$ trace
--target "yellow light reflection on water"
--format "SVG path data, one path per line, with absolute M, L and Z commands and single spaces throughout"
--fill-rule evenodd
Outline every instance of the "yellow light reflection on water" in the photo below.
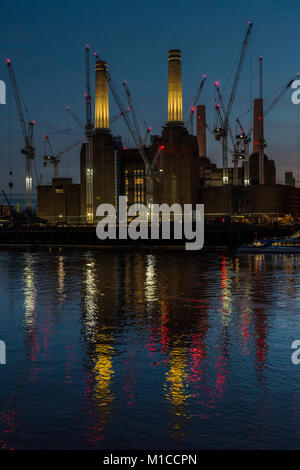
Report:
M 170 366 L 168 371 L 165 375 L 166 380 L 165 389 L 165 395 L 167 400 L 171 405 L 171 412 L 173 417 L 172 424 L 174 438 L 178 439 L 184 435 L 182 429 L 184 422 L 188 416 L 187 409 L 190 396 L 187 392 L 188 386 L 187 357 L 187 352 L 186 348 L 177 344 L 169 351 Z
M 110 389 L 110 384 L 112 377 L 114 374 L 112 359 L 113 351 L 113 346 L 109 343 L 113 341 L 112 336 L 104 333 L 99 333 L 97 336 L 97 344 L 95 350 L 95 364 L 94 368 L 95 374 L 95 397 L 97 401 L 101 407 L 106 407 L 110 404 L 113 399 L 113 396 Z

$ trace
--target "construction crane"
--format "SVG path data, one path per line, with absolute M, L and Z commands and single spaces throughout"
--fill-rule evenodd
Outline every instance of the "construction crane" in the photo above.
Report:
M 49 163 L 53 164 L 54 170 L 54 178 L 58 178 L 59 176 L 59 164 L 62 156 L 74 148 L 78 145 L 82 144 L 85 140 L 85 137 L 82 137 L 71 144 L 69 145 L 57 154 L 55 155 L 53 148 L 48 136 L 44 134 L 44 138 L 48 145 L 51 153 L 47 155 L 44 155 L 43 159 L 44 161 L 44 165 L 45 167 Z
M 92 140 L 93 128 L 92 119 L 91 102 L 90 79 L 90 47 L 87 43 L 85 50 L 85 60 L 86 82 L 86 90 L 85 94 L 86 102 L 86 121 L 85 125 L 86 143 L 86 219 L 88 223 L 92 223 L 94 216 L 93 191 L 93 144 Z
M 146 129 L 143 139 L 142 137 L 138 122 L 136 109 L 134 105 L 133 99 L 128 87 L 127 82 L 128 81 L 124 81 L 123 84 L 125 91 L 129 107 L 134 125 L 135 131 L 137 136 L 140 141 L 141 145 L 145 145 L 146 143 L 151 130 L 151 127 L 150 127 L 144 122 Z
M 253 130 L 252 126 L 249 130 L 248 133 L 246 133 L 241 123 L 239 117 L 235 120 L 237 124 L 241 130 L 241 134 L 236 135 L 236 146 L 234 150 L 234 161 L 238 161 L 240 159 L 244 159 L 244 184 L 246 185 L 250 184 L 249 167 L 249 144 L 251 141 L 251 137 Z M 264 109 L 263 113 L 263 117 L 269 114 L 269 113 L 281 99 L 285 93 L 290 87 L 292 83 L 296 77 L 288 81 L 288 83 L 281 87 L 279 92 L 269 105 Z M 262 184 L 264 183 L 264 148 L 266 147 L 266 143 L 264 139 L 260 142 L 259 155 L 259 183 Z M 261 55 L 259 58 L 259 98 L 263 100 L 263 58 Z M 297 77 L 299 77 L 299 73 L 297 73 Z
M 152 177 L 151 164 L 145 151 L 144 145 L 137 135 L 127 114 L 125 113 L 126 109 L 123 104 L 119 94 L 115 85 L 112 79 L 111 74 L 107 71 L 108 84 L 113 95 L 116 103 L 134 142 L 138 149 L 143 161 L 145 166 L 146 186 L 146 201 L 148 209 L 150 210 L 153 203 L 153 184 Z
M 240 158 L 240 151 L 238 142 L 234 138 L 233 132 L 232 132 L 230 124 L 228 122 L 227 126 L 229 135 L 230 135 L 233 147 L 232 153 L 234 166 L 233 175 L 233 184 L 236 185 L 238 184 L 238 163 Z M 220 102 L 223 113 L 223 119 L 221 116 L 221 112 L 219 108 L 218 110 L 218 105 L 216 106 L 218 119 L 220 123 L 219 127 L 221 128 L 222 137 L 226 136 L 225 135 L 225 116 L 226 112 L 224 103 L 222 95 L 219 88 L 219 82 L 215 82 L 215 85 L 218 97 L 219 102 Z M 216 133 L 219 138 L 220 131 Z M 217 140 L 221 140 L 218 138 L 216 137 Z M 226 141 L 228 145 L 228 140 L 226 140 Z M 227 150 L 227 156 L 228 154 L 228 148 Z
M 71 110 L 70 106 L 67 106 L 66 108 L 67 112 L 69 112 L 73 118 L 79 125 L 85 132 L 85 126 L 77 115 Z
M 221 112 L 220 105 L 216 103 L 215 108 L 215 120 L 214 129 L 212 130 L 206 125 L 206 127 L 209 131 L 215 138 L 218 142 L 219 141 L 223 138 L 224 134 L 224 117 L 223 117 Z M 228 147 L 227 149 L 228 152 L 233 153 Z M 232 131 L 230 131 L 231 136 L 232 135 Z
M 225 137 L 225 119 L 226 111 L 223 99 L 219 86 L 219 82 L 215 82 L 215 86 L 219 103 L 220 103 L 221 107 L 217 104 L 214 109 L 217 111 L 217 116 L 220 124 L 222 124 L 221 132 Z M 228 121 L 227 128 L 228 132 L 230 135 L 233 147 L 235 144 L 234 137 L 229 123 Z M 216 140 L 220 140 L 219 138 L 217 139 L 216 137 Z M 222 114 L 221 112 L 222 109 Z M 223 112 L 223 117 L 222 115 Z
M 158 172 L 162 173 L 163 171 L 162 165 L 161 164 L 157 170 L 155 167 L 157 162 L 159 158 L 162 154 L 165 147 L 164 145 L 160 145 L 157 150 L 152 161 L 151 165 L 153 174 L 154 174 L 157 172 Z
M 77 115 L 71 110 L 70 106 L 67 106 L 66 109 L 71 115 L 73 118 L 79 125 L 82 129 L 85 129 L 85 126 Z M 119 113 L 110 118 L 110 123 L 114 122 L 124 115 L 121 113 Z M 126 111 L 125 109 L 125 113 L 127 113 L 131 110 L 130 109 L 129 107 Z
M 126 81 L 124 81 L 123 84 L 125 91 L 127 99 L 131 114 L 134 125 L 135 131 L 137 138 L 139 141 L 140 146 L 144 146 L 144 139 L 142 138 L 138 122 L 136 111 L 133 102 L 133 100 Z
M 27 126 L 26 126 L 21 99 L 12 64 L 11 60 L 7 59 L 7 64 L 14 95 L 17 107 L 20 122 L 25 144 L 24 148 L 21 152 L 25 155 L 25 178 L 26 200 L 26 210 L 30 212 L 32 211 L 32 162 L 35 156 L 35 149 L 33 143 L 33 132 L 35 121 L 31 120 L 29 115 L 29 122 Z M 26 108 L 27 115 L 28 112 Z
M 266 116 L 274 107 L 281 99 L 291 86 L 291 85 L 296 78 L 299 78 L 299 71 L 296 76 L 297 77 L 292 78 L 288 83 L 281 88 L 278 94 L 269 105 L 265 108 L 264 112 L 264 116 Z
M 246 133 L 241 123 L 239 118 L 235 119 L 239 127 L 241 132 L 236 136 L 236 145 L 235 150 L 236 154 L 234 156 L 234 160 L 244 160 L 244 185 L 247 186 L 250 184 L 249 163 L 249 145 L 251 141 L 251 128 L 246 135 Z
M 243 43 L 241 52 L 235 76 L 233 85 L 229 99 L 228 104 L 226 110 L 224 106 L 224 123 L 222 139 L 222 151 L 223 173 L 223 184 L 226 185 L 228 184 L 228 149 L 227 145 L 229 126 L 229 121 L 234 101 L 236 94 L 239 81 L 246 53 L 250 35 L 252 29 L 253 23 L 248 21 L 248 26 L 245 37 Z
M 68 105 L 66 109 L 85 132 L 86 142 L 86 196 L 85 194 L 86 210 L 85 218 L 88 223 L 93 223 L 94 217 L 93 182 L 93 125 L 92 121 L 91 98 L 90 73 L 90 46 L 88 43 L 85 48 L 85 104 L 86 120 L 84 125 L 81 121 L 72 111 Z
M 224 122 L 223 117 L 220 110 L 220 105 L 217 103 L 215 106 L 215 122 L 213 132 L 214 135 L 216 140 L 219 141 L 224 137 Z
M 297 72 L 297 75 L 280 88 L 279 92 L 276 96 L 266 108 L 264 109 L 263 114 L 264 117 L 269 114 L 271 110 L 275 107 L 284 95 L 289 89 L 294 80 L 297 80 L 295 79 L 299 78 L 299 72 Z M 249 112 L 250 110 L 249 108 L 247 111 L 242 114 L 243 115 Z M 251 127 L 250 131 L 254 130 Z M 260 95 L 261 97 L 261 92 Z
M 141 137 L 140 133 L 137 133 L 135 127 L 129 118 L 128 113 L 126 113 L 126 108 L 123 103 L 119 93 L 110 73 L 106 71 L 109 87 L 111 91 L 118 108 L 124 120 L 130 134 L 134 142 L 138 149 L 140 155 L 144 163 L 145 168 L 146 190 L 146 203 L 148 211 L 148 215 L 152 214 L 151 213 L 153 202 L 153 180 L 155 173 L 155 169 L 154 167 L 159 155 L 164 148 L 162 144 L 157 151 L 152 162 L 150 160 L 146 152 L 145 148 L 144 141 Z M 94 53 L 95 58 L 98 59 L 99 57 L 97 53 Z
M 116 121 L 121 117 L 124 115 L 121 113 L 117 113 L 119 114 L 115 115 L 111 118 L 110 119 L 110 123 L 112 123 Z M 130 108 L 129 108 L 124 112 L 127 113 L 130 111 Z
M 194 113 L 200 96 L 207 77 L 205 76 L 207 75 L 203 75 L 200 85 L 193 100 L 189 116 L 186 127 L 192 135 L 194 131 L 193 127 L 194 125 Z
M 145 130 L 145 134 L 143 140 L 143 144 L 146 145 L 146 143 L 152 128 L 151 127 L 147 127 L 146 132 Z

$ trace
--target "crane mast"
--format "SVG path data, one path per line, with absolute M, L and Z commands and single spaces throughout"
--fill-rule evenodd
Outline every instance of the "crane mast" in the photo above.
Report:
M 32 161 L 35 156 L 35 149 L 33 145 L 33 132 L 35 121 L 29 120 L 28 127 L 26 126 L 24 116 L 20 95 L 12 64 L 11 60 L 7 58 L 7 64 L 17 108 L 25 145 L 23 150 L 22 148 L 22 152 L 25 156 L 25 179 L 26 201 L 26 210 L 32 211 Z
M 236 121 L 241 130 L 241 134 L 237 135 L 237 146 L 241 147 L 237 151 L 241 158 L 244 159 L 244 185 L 247 186 L 250 184 L 249 161 L 249 146 L 251 139 L 251 133 L 252 129 L 249 130 L 248 134 L 246 134 L 244 129 L 241 123 L 239 118 L 237 118 Z
M 218 97 L 224 117 L 222 122 L 220 109 L 217 109 L 219 117 L 220 122 L 224 124 L 222 124 L 223 131 L 224 129 L 222 142 L 223 146 L 222 149 L 224 149 L 228 156 L 228 149 L 224 148 L 228 143 L 227 138 L 229 132 L 233 146 L 233 161 L 234 165 L 233 176 L 233 184 L 238 186 L 238 162 L 240 153 L 236 145 L 232 131 L 228 121 L 227 126 L 227 134 L 225 130 L 226 129 L 226 125 L 225 121 L 226 111 L 223 99 L 221 92 L 219 88 L 219 82 L 216 82 L 215 85 Z
M 250 34 L 252 29 L 253 23 L 248 21 L 248 26 L 245 37 L 243 43 L 241 52 L 237 68 L 233 85 L 227 107 L 225 111 L 224 120 L 224 134 L 222 138 L 222 151 L 223 173 L 223 184 L 227 185 L 229 181 L 228 178 L 228 150 L 227 145 L 228 135 L 229 121 L 232 108 L 236 94 L 239 81 L 246 53 Z
M 93 223 L 94 216 L 93 191 L 93 143 L 92 139 L 93 129 L 92 119 L 91 104 L 90 77 L 90 46 L 86 44 L 85 53 L 85 59 L 86 81 L 86 90 L 85 94 L 86 102 L 86 123 L 85 127 L 86 141 L 86 219 L 88 223 Z

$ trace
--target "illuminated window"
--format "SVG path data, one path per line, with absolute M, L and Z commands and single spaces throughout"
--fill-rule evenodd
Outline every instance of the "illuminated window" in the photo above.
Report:
M 144 170 L 139 168 L 134 170 L 134 202 L 137 203 L 143 203 L 144 201 L 144 177 L 143 179 L 144 174 Z

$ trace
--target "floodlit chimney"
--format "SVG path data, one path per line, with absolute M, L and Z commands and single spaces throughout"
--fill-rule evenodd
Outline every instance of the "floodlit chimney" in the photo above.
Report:
M 205 105 L 198 105 L 197 108 L 197 135 L 199 151 L 199 157 L 206 157 L 206 110 Z
M 108 88 L 108 84 L 107 73 L 108 67 L 106 61 L 97 60 L 95 67 L 95 129 L 109 129 L 109 111 Z
M 169 50 L 168 57 L 168 123 L 173 124 L 182 124 L 183 119 L 182 114 L 182 84 L 181 61 L 181 51 L 177 49 L 172 49 L 174 50 Z

